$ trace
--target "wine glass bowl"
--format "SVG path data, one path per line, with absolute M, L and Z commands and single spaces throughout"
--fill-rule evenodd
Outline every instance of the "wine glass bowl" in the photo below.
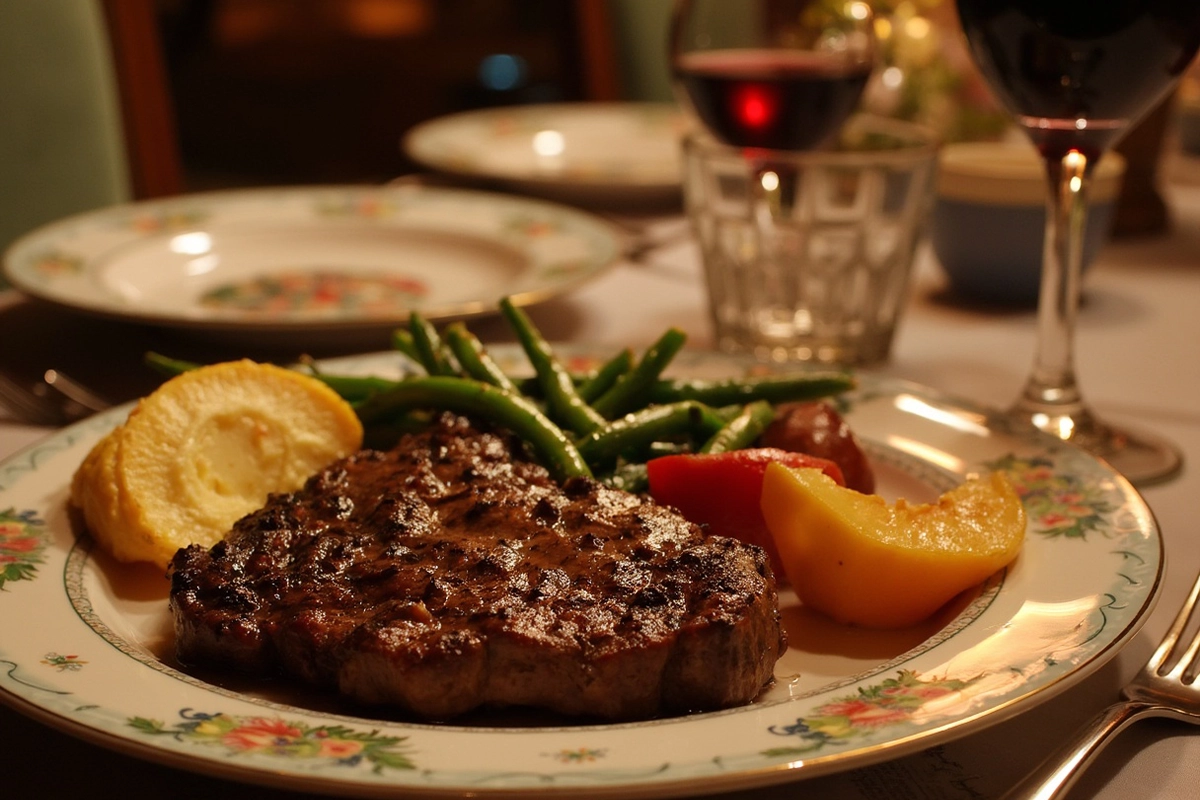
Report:
M 1200 4 L 1190 0 L 1110 0 L 1102 4 L 1084 0 L 957 0 L 957 12 L 974 60 L 998 99 L 1042 154 L 1050 187 L 1038 312 L 1038 342 L 1031 375 L 1009 415 L 1102 456 L 1134 483 L 1146 484 L 1177 474 L 1183 459 L 1171 443 L 1148 435 L 1136 435 L 1100 421 L 1084 401 L 1076 380 L 1073 351 L 1089 193 L 1096 165 L 1123 134 L 1168 93 L 1200 47 Z
M 1097 158 L 1169 92 L 1196 52 L 1197 38 L 1195 4 L 1182 0 L 1111 0 L 1102 4 L 1082 0 L 965 0 L 959 3 L 959 16 L 978 67 L 1001 102 L 1047 158 L 1060 158 L 1075 149 L 1090 159 Z
M 727 145 L 789 151 L 814 149 L 830 142 L 857 105 L 874 65 L 876 47 L 870 6 L 860 0 L 677 0 L 673 9 L 670 32 L 670 61 L 676 89 L 682 104 L 713 137 Z

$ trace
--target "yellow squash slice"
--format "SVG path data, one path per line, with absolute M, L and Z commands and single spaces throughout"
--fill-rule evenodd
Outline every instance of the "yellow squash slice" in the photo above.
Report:
M 171 379 L 135 407 L 127 421 L 98 443 L 79 468 L 72 482 L 72 502 L 81 510 L 89 531 L 113 556 L 122 561 L 148 561 L 164 567 L 179 549 L 193 543 L 209 546 L 222 538 L 236 520 L 263 504 L 270 493 L 296 490 L 314 472 L 361 447 L 363 429 L 351 406 L 320 381 L 288 369 L 244 360 L 201 367 Z
M 97 443 L 74 474 L 71 487 L 71 497 L 73 502 L 81 511 L 85 521 L 94 538 L 108 551 L 115 551 L 115 544 L 111 539 L 114 533 L 122 528 L 118 489 L 116 477 L 116 461 L 119 439 L 115 430 Z
M 977 584 L 1014 560 L 1023 544 L 1027 520 L 1021 500 L 1002 472 L 964 483 L 929 504 L 914 504 L 901 499 L 891 506 L 880 496 L 864 494 L 840 486 L 819 470 L 771 464 L 766 471 L 761 499 L 765 520 L 780 553 L 786 574 L 802 603 L 840 622 L 874 628 L 895 628 L 913 625 L 928 617 L 956 595 Z

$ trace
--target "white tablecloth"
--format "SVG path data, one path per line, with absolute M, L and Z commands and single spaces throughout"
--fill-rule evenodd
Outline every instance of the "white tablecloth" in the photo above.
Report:
M 971 798 L 998 796 L 1075 729 L 1112 700 L 1154 648 L 1200 567 L 1200 525 L 1196 521 L 1200 452 L 1200 187 L 1174 185 L 1168 191 L 1174 222 L 1170 236 L 1109 244 L 1088 275 L 1078 331 L 1078 373 L 1085 393 L 1102 416 L 1148 428 L 1177 442 L 1188 459 L 1182 476 L 1143 492 L 1163 530 L 1169 562 L 1160 603 L 1141 633 L 1112 662 L 1082 683 L 1010 720 L 919 755 L 831 777 L 732 795 L 741 798 L 823 797 L 836 799 Z M 880 370 L 979 402 L 1003 406 L 1016 396 L 1030 367 L 1034 345 L 1034 311 L 964 308 L 945 298 L 938 268 L 928 252 L 921 253 L 910 307 L 896 339 L 892 361 Z M 703 347 L 711 343 L 696 249 L 680 232 L 680 219 L 665 219 L 649 230 L 668 241 L 641 264 L 623 263 L 590 284 L 531 310 L 549 338 L 609 344 L 646 344 L 671 324 L 692 332 L 690 346 Z M 181 783 L 173 770 L 109 754 L 0 709 L 0 745 L 5 753 L 4 781 L 11 796 L 65 796 L 93 790 L 98 769 L 123 797 L 140 790 L 161 790 L 169 780 L 182 798 L 218 790 L 230 797 L 274 797 L 274 793 L 191 776 Z M 1121 800 L 1128 797 L 1195 798 L 1200 784 L 1200 737 L 1185 725 L 1150 721 L 1134 727 L 1109 748 L 1071 796 Z M 94 358 L 124 348 L 144 349 L 144 332 L 121 331 L 116 324 L 88 323 L 75 341 Z M 0 458 L 48 432 L 6 420 L 0 408 Z M 63 348 L 63 343 L 32 335 L 21 346 L 24 360 L 66 358 L 61 350 L 38 354 L 38 348 Z M 485 320 L 471 326 L 487 340 L 508 339 L 503 323 Z M 17 309 L 44 321 L 48 330 L 67 330 L 50 309 Z M 25 305 L 11 297 L 0 301 L 1 312 Z M 7 331 L 3 348 L 12 348 L 14 331 Z M 14 351 L 0 355 L 0 367 Z

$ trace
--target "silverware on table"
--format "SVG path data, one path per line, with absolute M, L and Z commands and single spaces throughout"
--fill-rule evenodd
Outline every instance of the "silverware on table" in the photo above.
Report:
M 1052 800 L 1063 796 L 1109 741 L 1136 720 L 1149 717 L 1164 717 L 1200 725 L 1200 686 L 1195 685 L 1198 654 L 1200 650 L 1200 630 L 1193 636 L 1182 655 L 1177 655 L 1177 647 L 1200 598 L 1200 575 L 1165 637 L 1147 663 L 1121 693 L 1122 699 L 1102 712 L 1068 744 L 1040 766 L 1006 796 L 1006 800 Z
M 0 372 L 0 403 L 13 412 L 21 421 L 36 425 L 59 426 L 84 418 L 109 407 L 112 404 L 75 380 L 55 369 L 49 369 L 44 372 L 41 380 L 31 384 L 26 384 Z

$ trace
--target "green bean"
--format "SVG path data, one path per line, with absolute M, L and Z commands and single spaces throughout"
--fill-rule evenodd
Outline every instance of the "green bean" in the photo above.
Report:
M 356 404 L 375 394 L 394 387 L 399 381 L 372 375 L 365 376 L 329 374 L 323 368 L 312 356 L 300 356 L 299 365 L 307 368 L 309 375 L 324 383 L 350 404 Z
M 457 371 L 447 357 L 447 353 L 435 327 L 418 312 L 413 311 L 410 316 L 410 324 L 409 328 L 420 363 L 430 376 L 452 376 L 457 375 Z
M 614 462 L 622 455 L 639 453 L 654 442 L 687 433 L 700 433 L 706 440 L 724 426 L 724 420 L 706 405 L 693 401 L 683 401 L 678 403 L 651 406 L 613 421 L 579 440 L 577 444 L 579 453 L 594 469 Z
M 173 377 L 202 366 L 198 363 L 169 357 L 149 350 L 144 356 L 144 362 L 154 370 L 167 377 Z
M 677 441 L 655 441 L 650 443 L 644 450 L 645 460 L 648 461 L 660 457 L 671 455 L 685 454 L 694 452 L 694 444 L 691 442 L 675 440 Z
M 400 382 L 390 390 L 370 397 L 357 408 L 358 415 L 365 425 L 385 420 L 398 412 L 416 409 L 444 409 L 460 413 L 475 415 L 512 431 L 531 445 L 543 465 L 559 480 L 575 476 L 591 476 L 591 471 L 575 446 L 561 429 L 552 422 L 528 399 L 483 382 L 467 378 L 447 376 L 413 377 Z
M 501 310 L 513 328 L 535 372 L 551 417 L 578 435 L 585 435 L 606 424 L 606 420 L 580 398 L 570 374 L 561 365 L 550 346 L 542 336 L 525 312 L 513 304 L 510 298 L 504 297 L 500 303 Z
M 828 372 L 811 372 L 717 380 L 691 380 L 671 379 L 658 381 L 649 391 L 649 401 L 657 403 L 677 402 L 690 399 L 716 406 L 747 403 L 760 400 L 776 403 L 817 399 L 853 389 L 857 385 L 854 377 L 848 373 Z
M 763 399 L 746 405 L 742 411 L 715 434 L 700 448 L 700 453 L 719 453 L 746 448 L 751 445 L 774 419 L 774 407 Z
M 850 373 L 821 371 L 711 380 L 682 378 L 659 378 L 650 386 L 646 403 L 666 403 L 692 399 L 714 406 L 739 406 L 761 399 L 774 403 L 809 400 L 835 395 L 855 388 L 858 383 Z M 521 392 L 531 395 L 539 394 L 535 378 L 520 378 L 515 380 Z M 599 374 L 574 372 L 570 377 L 579 388 Z
M 443 333 L 444 340 L 467 376 L 494 385 L 507 391 L 516 392 L 517 388 L 512 381 L 491 358 L 482 344 L 467 328 L 462 322 L 455 322 L 446 327 Z
M 363 448 L 385 450 L 393 448 L 402 436 L 409 433 L 417 433 L 427 429 L 431 422 L 430 413 L 422 411 L 416 411 L 399 415 L 384 422 L 378 422 L 368 426 L 364 426 Z
M 311 376 L 326 384 L 344 399 L 351 403 L 360 401 L 371 395 L 394 387 L 397 381 L 375 376 L 351 376 L 327 374 L 321 371 L 311 359 L 302 358 L 301 363 L 309 368 Z M 160 373 L 168 377 L 173 377 L 202 366 L 202 364 L 170 357 L 154 352 L 147 352 L 144 357 L 145 363 Z
M 352 403 L 361 402 L 376 394 L 387 391 L 395 387 L 399 381 L 373 376 L 356 376 L 334 375 L 317 371 L 310 374 L 314 377 L 327 385 L 346 401 Z
M 625 463 L 620 465 L 601 480 L 609 486 L 629 492 L 636 493 L 647 491 L 649 486 L 648 470 L 645 463 Z
M 577 376 L 571 376 L 577 384 L 579 397 L 586 402 L 591 403 L 613 386 L 620 377 L 629 371 L 633 365 L 633 352 L 628 348 L 624 348 L 607 361 L 594 373 L 584 378 Z
M 686 333 L 676 328 L 670 328 L 647 350 L 634 368 L 622 375 L 612 387 L 593 402 L 592 407 L 606 419 L 613 419 L 622 414 L 647 405 L 649 391 L 666 367 L 686 341 Z
M 418 364 L 421 364 L 421 357 L 412 334 L 408 329 L 402 328 L 398 328 L 392 331 L 391 338 L 391 342 L 392 348 L 402 353 Z

